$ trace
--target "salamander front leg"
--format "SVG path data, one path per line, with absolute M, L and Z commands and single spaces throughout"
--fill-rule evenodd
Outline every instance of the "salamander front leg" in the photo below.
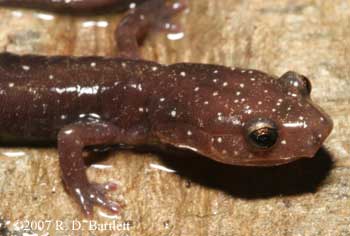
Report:
M 107 190 L 111 190 L 115 189 L 115 185 L 111 184 L 100 185 L 96 184 L 92 184 L 88 181 L 85 170 L 86 170 L 82 154 L 84 147 L 92 145 L 111 144 L 120 142 L 122 135 L 122 131 L 113 124 L 100 122 L 89 123 L 76 123 L 65 127 L 59 131 L 58 138 L 58 144 L 59 160 L 62 173 L 62 178 L 65 185 L 70 194 L 72 194 L 79 204 L 86 215 L 92 215 L 93 209 L 93 205 L 96 204 L 117 213 L 121 205 L 106 198 L 105 194 Z

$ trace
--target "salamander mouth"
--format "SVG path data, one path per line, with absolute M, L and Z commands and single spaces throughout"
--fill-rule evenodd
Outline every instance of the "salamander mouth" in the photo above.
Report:
M 290 163 L 300 159 L 309 158 L 307 157 L 288 157 L 290 158 L 286 158 L 280 159 L 282 158 L 268 159 L 255 159 L 243 161 L 237 161 L 237 163 L 232 163 L 233 165 L 248 166 L 258 166 L 265 167 L 278 166 Z

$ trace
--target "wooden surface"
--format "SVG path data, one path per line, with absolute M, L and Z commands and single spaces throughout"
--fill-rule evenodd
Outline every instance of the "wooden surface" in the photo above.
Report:
M 312 98 L 330 114 L 334 121 L 334 131 L 324 144 L 328 151 L 322 149 L 314 159 L 301 161 L 277 168 L 245 168 L 225 166 L 185 153 L 162 153 L 130 150 L 110 153 L 101 163 L 107 168 L 90 167 L 88 171 L 89 177 L 96 182 L 117 181 L 121 187 L 110 196 L 127 204 L 119 217 L 109 217 L 100 209 L 96 209 L 95 219 L 101 222 L 110 222 L 113 218 L 118 223 L 128 222 L 132 224 L 129 230 L 91 231 L 92 235 L 102 235 L 233 236 L 267 236 L 350 236 L 350 85 L 350 2 L 341 0 L 328 1 L 316 0 L 283 1 L 265 0 L 240 1 L 236 0 L 191 0 L 188 11 L 177 18 L 182 26 L 186 36 L 181 40 L 171 41 L 163 34 L 154 34 L 147 39 L 143 48 L 145 58 L 165 63 L 184 62 L 204 62 L 255 68 L 279 75 L 288 70 L 294 70 L 309 76 L 313 85 Z M 14 220 L 47 220 L 52 223 L 61 220 L 69 224 L 75 219 L 82 220 L 79 209 L 63 189 L 60 178 L 57 151 L 53 148 L 16 148 L 0 148 L 0 219 L 9 223 L 1 232 L 14 231 Z M 80 17 L 59 15 L 29 10 L 1 8 L 0 13 L 0 50 L 21 53 L 80 55 L 116 55 L 114 48 L 113 31 L 122 14 Z M 47 231 L 52 235 L 78 235 L 77 231 L 56 230 L 53 223 L 48 230 L 32 230 L 42 236 Z M 159 170 L 158 165 L 177 171 Z M 81 235 L 88 235 L 86 230 Z

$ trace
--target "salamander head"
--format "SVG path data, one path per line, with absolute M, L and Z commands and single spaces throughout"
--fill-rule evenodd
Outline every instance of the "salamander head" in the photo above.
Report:
M 264 74 L 252 71 L 248 77 L 240 78 L 240 82 L 230 89 L 223 90 L 210 100 L 217 106 L 212 107 L 210 118 L 203 127 L 204 132 L 210 137 L 210 149 L 204 154 L 216 160 L 229 164 L 263 166 L 278 165 L 290 162 L 303 157 L 313 157 L 332 130 L 332 121 L 329 116 L 313 103 L 310 98 L 311 84 L 307 78 L 294 72 L 287 72 L 278 79 L 271 78 Z
M 259 71 L 235 69 L 220 66 L 195 64 L 179 64 L 171 67 L 173 76 L 180 75 L 177 79 L 179 86 L 169 86 L 171 90 L 154 114 L 159 123 L 156 133 L 161 142 L 192 150 L 219 162 L 235 165 L 260 166 L 270 166 L 284 164 L 305 157 L 313 157 L 330 133 L 333 125 L 331 118 L 310 100 L 311 84 L 307 78 L 294 72 L 287 72 L 279 78 L 273 77 Z

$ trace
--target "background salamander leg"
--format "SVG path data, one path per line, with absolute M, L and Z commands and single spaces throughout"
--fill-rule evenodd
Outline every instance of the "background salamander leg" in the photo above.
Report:
M 148 0 L 83 0 L 75 1 L 69 0 L 64 1 L 52 0 L 0 0 L 0 6 L 11 6 L 18 7 L 35 8 L 52 11 L 66 13 L 82 14 L 87 13 L 101 12 L 102 11 L 111 10 L 124 11 L 129 8 L 129 5 L 133 3 L 138 4 Z
M 73 195 L 80 205 L 86 215 L 92 215 L 93 205 L 96 204 L 117 213 L 121 205 L 108 199 L 105 196 L 106 191 L 115 189 L 112 184 L 100 185 L 90 183 L 87 178 L 85 170 L 86 169 L 82 154 L 84 147 L 92 145 L 97 145 L 118 143 L 123 135 L 121 130 L 113 124 L 100 122 L 89 123 L 78 123 L 67 126 L 60 130 L 58 137 L 58 144 L 59 160 L 62 173 L 62 178 L 66 188 Z
M 171 17 L 186 8 L 185 0 L 183 0 L 170 4 L 165 3 L 165 0 L 150 0 L 131 10 L 129 12 L 121 21 L 115 32 L 115 37 L 119 52 L 119 56 L 134 59 L 142 58 L 139 51 L 139 46 L 142 42 L 146 36 L 149 31 L 155 28 L 161 28 L 167 30 L 174 30 L 169 28 L 169 26 L 174 25 L 169 22 Z M 170 28 L 176 28 L 175 26 Z

